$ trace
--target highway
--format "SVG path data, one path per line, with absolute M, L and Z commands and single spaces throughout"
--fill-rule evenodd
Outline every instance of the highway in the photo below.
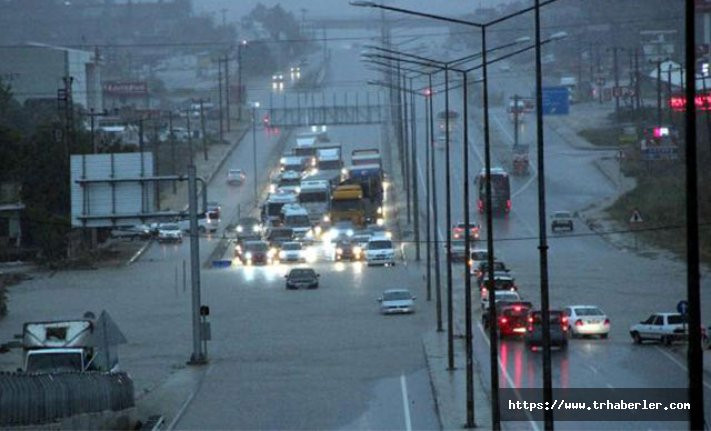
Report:
M 685 365 L 685 349 L 681 345 L 670 348 L 654 345 L 633 345 L 627 329 L 653 312 L 674 311 L 678 301 L 686 296 L 686 275 L 684 263 L 660 253 L 621 250 L 588 228 L 582 220 L 576 219 L 574 233 L 551 233 L 549 219 L 545 223 L 548 230 L 550 303 L 553 309 L 576 304 L 593 304 L 602 308 L 612 320 L 610 339 L 571 339 L 567 352 L 554 352 L 552 356 L 553 387 L 610 388 L 645 388 L 686 387 L 688 377 Z M 539 308 L 538 194 L 536 166 L 535 113 L 527 114 L 520 130 L 521 143 L 531 144 L 531 176 L 512 176 L 513 209 L 508 216 L 494 218 L 495 256 L 512 268 L 521 296 Z M 549 126 L 545 128 L 546 199 L 548 216 L 555 210 L 580 211 L 595 203 L 616 195 L 618 189 L 592 164 L 601 152 L 574 148 Z M 542 387 L 542 353 L 527 351 L 521 340 L 505 340 L 499 345 L 500 387 Z M 483 168 L 483 141 L 481 100 L 473 98 L 470 107 L 470 198 L 472 219 L 485 227 L 485 218 L 476 211 L 477 190 L 474 176 Z M 503 106 L 493 106 L 490 110 L 492 166 L 501 166 L 510 171 L 510 150 L 513 143 L 513 124 Z M 450 147 L 450 173 L 452 177 L 452 223 L 463 221 L 463 176 L 461 136 L 455 136 Z M 504 91 L 506 101 L 515 94 L 529 95 L 534 87 L 533 77 L 522 73 L 494 73 L 490 83 L 490 92 Z M 474 349 L 475 361 L 486 374 L 484 381 L 489 382 L 489 353 L 488 332 L 482 329 L 477 286 L 473 293 Z M 464 269 L 462 263 L 453 265 L 455 333 L 464 334 Z M 438 227 L 438 237 L 443 245 L 446 237 L 444 180 L 438 175 L 438 206 L 441 223 Z M 614 427 L 655 429 L 684 428 L 687 424 L 665 423 L 615 423 Z M 612 423 L 559 422 L 557 429 L 607 429 Z M 703 314 L 711 305 L 708 280 L 704 278 L 702 289 Z M 461 90 L 450 91 L 450 107 L 461 113 Z M 434 151 L 437 172 L 446 171 L 444 149 Z M 424 160 L 419 160 L 420 192 L 424 190 Z M 707 409 L 711 377 L 706 374 L 704 382 Z M 444 110 L 443 96 L 435 98 L 435 113 Z M 534 424 L 510 423 L 507 428 L 530 429 Z M 476 247 L 486 248 L 485 229 Z M 446 272 L 443 260 L 442 285 L 446 290 Z M 418 152 L 424 155 L 424 143 Z
M 423 277 L 399 260 L 395 267 L 368 267 L 362 263 L 322 261 L 313 265 L 320 275 L 320 289 L 305 291 L 285 291 L 283 277 L 290 265 L 283 264 L 267 267 L 247 267 L 237 264 L 229 269 L 203 270 L 203 302 L 210 304 L 213 329 L 209 369 L 196 395 L 176 425 L 177 429 L 220 429 L 235 427 L 246 429 L 435 429 L 439 427 L 421 342 L 422 333 L 433 327 L 433 310 L 426 301 Z M 358 61 L 358 49 L 348 45 L 332 46 L 331 71 L 324 92 L 354 92 L 353 83 L 370 74 Z M 328 127 L 330 141 L 342 143 L 344 157 L 349 159 L 352 149 L 382 146 L 381 131 L 377 125 Z M 417 312 L 412 315 L 386 316 L 379 315 L 377 299 L 386 288 L 407 287 L 417 296 Z M 386 212 L 390 213 L 394 201 L 386 194 Z M 229 199 L 210 192 L 227 207 Z M 233 251 L 229 248 L 224 258 L 231 259 Z M 260 165 L 273 170 L 274 163 Z M 280 97 L 274 97 L 272 103 L 280 103 Z

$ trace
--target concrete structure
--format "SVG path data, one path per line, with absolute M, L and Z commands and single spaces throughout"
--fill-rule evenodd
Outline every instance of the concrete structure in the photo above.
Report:
M 73 102 L 85 109 L 103 110 L 100 66 L 94 52 L 33 43 L 23 46 L 12 46 L 0 47 L 0 78 L 5 84 L 9 84 L 16 99 L 23 103 L 29 99 L 57 99 L 57 90 L 65 88 L 64 77 L 73 77 L 72 88 Z

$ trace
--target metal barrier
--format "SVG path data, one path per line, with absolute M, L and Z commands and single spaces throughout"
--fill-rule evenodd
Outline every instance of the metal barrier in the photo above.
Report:
M 50 423 L 60 419 L 84 413 L 95 413 L 105 411 L 118 411 L 135 407 L 133 382 L 126 373 L 70 372 L 68 373 L 40 374 L 10 373 L 0 373 L 0 427 L 33 425 Z

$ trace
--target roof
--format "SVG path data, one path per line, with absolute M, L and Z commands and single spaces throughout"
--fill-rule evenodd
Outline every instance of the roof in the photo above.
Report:
M 282 203 L 297 202 L 297 196 L 292 193 L 278 193 L 276 194 L 270 194 L 267 200 L 268 203 Z

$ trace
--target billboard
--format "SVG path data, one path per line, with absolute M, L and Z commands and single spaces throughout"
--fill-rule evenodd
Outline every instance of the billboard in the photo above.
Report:
M 71 155 L 70 164 L 71 214 L 72 227 L 101 227 L 126 226 L 144 223 L 140 216 L 147 213 L 153 213 L 156 209 L 154 182 L 142 178 L 152 178 L 154 162 L 152 152 L 136 153 L 94 154 Z
M 124 96 L 144 96 L 148 94 L 148 84 L 144 81 L 112 81 L 103 83 L 103 90 L 107 95 Z

